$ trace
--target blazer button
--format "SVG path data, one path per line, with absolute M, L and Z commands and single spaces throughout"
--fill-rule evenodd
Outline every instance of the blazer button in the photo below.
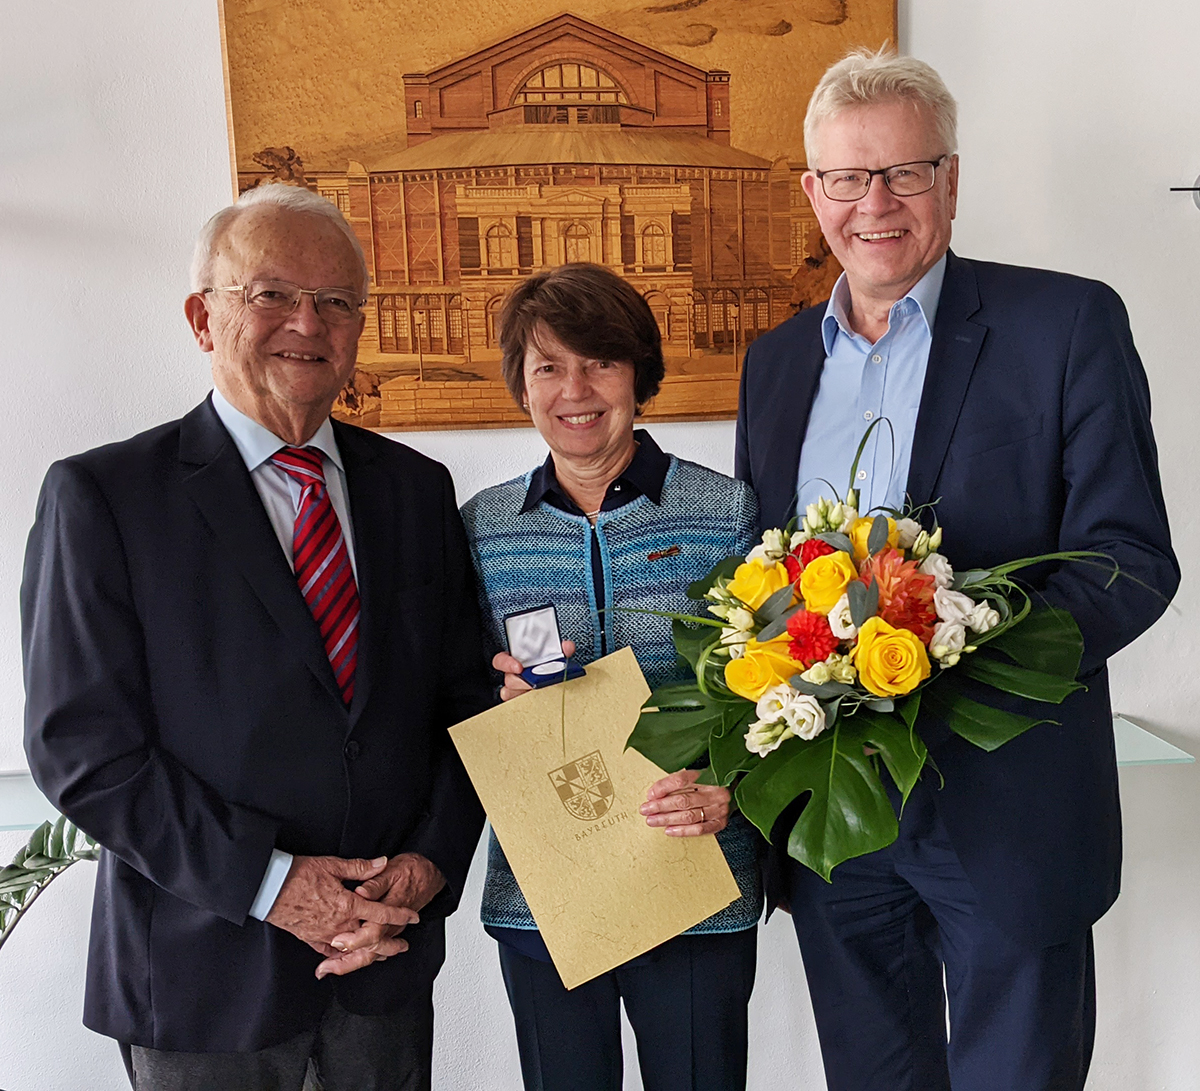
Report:
M 354 761 L 359 757 L 361 751 L 361 747 L 358 741 L 354 740 L 349 740 L 344 747 L 344 755 L 347 760 Z

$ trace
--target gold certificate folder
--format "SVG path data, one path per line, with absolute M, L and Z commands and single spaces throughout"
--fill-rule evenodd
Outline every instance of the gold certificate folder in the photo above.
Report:
M 657 766 L 624 745 L 650 692 L 631 649 L 625 648 L 587 666 L 587 676 L 527 693 L 453 727 L 450 732 L 565 985 L 569 990 L 667 941 L 733 903 L 740 891 L 714 837 L 667 837 L 660 828 L 648 828 L 638 809 L 650 784 L 664 775 Z

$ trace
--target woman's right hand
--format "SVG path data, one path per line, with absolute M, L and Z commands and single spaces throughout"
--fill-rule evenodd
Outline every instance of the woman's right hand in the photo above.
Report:
M 500 692 L 501 699 L 507 701 L 533 688 L 521 676 L 524 666 L 511 655 L 506 652 L 499 652 L 492 659 L 492 668 L 504 674 L 504 684 Z M 563 655 L 569 659 L 575 654 L 576 646 L 572 640 L 563 640 L 562 645 Z

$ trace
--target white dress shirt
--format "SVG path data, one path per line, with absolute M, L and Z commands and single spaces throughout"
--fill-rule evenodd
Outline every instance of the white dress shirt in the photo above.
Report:
M 244 461 L 289 565 L 294 570 L 292 547 L 294 526 L 303 488 L 294 478 L 271 462 L 271 456 L 289 444 L 231 405 L 217 389 L 211 395 L 213 407 L 235 444 Z M 357 571 L 344 468 L 330 420 L 326 419 L 305 446 L 317 448 L 322 452 L 327 491 L 342 530 L 354 576 L 357 582 Z M 290 868 L 293 856 L 275 848 L 248 914 L 260 920 L 265 919 L 276 899 Z

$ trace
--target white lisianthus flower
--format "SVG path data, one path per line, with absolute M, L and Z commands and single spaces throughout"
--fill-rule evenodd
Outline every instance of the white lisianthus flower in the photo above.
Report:
M 755 621 L 753 613 L 748 609 L 742 606 L 735 606 L 730 609 L 726 617 L 731 626 L 748 634 L 752 634 Z
M 828 665 L 824 662 L 815 662 L 813 666 L 803 672 L 800 676 L 804 680 L 817 685 L 823 685 L 830 681 L 832 677 Z
M 781 718 L 783 710 L 791 699 L 795 696 L 795 692 L 787 683 L 780 683 L 767 689 L 758 700 L 755 707 L 755 714 L 761 722 L 773 722 Z
M 977 633 L 985 633 L 996 627 L 1000 622 L 1000 614 L 985 600 L 977 603 L 967 623 L 968 627 Z
M 857 672 L 850 654 L 840 655 L 835 652 L 826 659 L 825 664 L 829 668 L 831 680 L 842 683 L 851 684 L 855 682 L 857 676 Z
M 848 533 L 850 527 L 858 520 L 858 510 L 854 507 L 847 504 L 843 505 L 844 517 L 840 524 L 832 529 L 841 533 Z
M 858 631 L 852 620 L 848 594 L 843 594 L 828 614 L 827 618 L 833 635 L 840 640 L 849 640 L 856 636 Z
M 781 720 L 767 723 L 760 720 L 750 724 L 745 737 L 746 749 L 762 758 L 778 748 L 788 738 L 794 737 L 794 734 L 788 725 Z
M 976 604 L 968 595 L 939 586 L 934 593 L 934 605 L 939 619 L 943 622 L 956 623 L 965 626 L 974 611 Z
M 921 573 L 933 577 L 938 588 L 948 589 L 953 582 L 954 574 L 952 566 L 943 554 L 930 551 L 918 567 Z
M 823 708 L 815 698 L 808 695 L 795 695 L 784 707 L 781 715 L 793 735 L 810 741 L 826 729 L 826 718 Z
M 789 543 L 789 552 L 797 548 L 811 537 L 811 535 L 797 529 L 791 536 Z
M 723 620 L 727 620 L 730 612 L 733 608 L 730 604 L 717 603 L 707 607 L 708 611 L 715 616 Z
M 750 634 L 744 631 L 730 627 L 723 627 L 721 633 L 720 643 L 728 652 L 731 659 L 738 659 L 744 654 L 745 646 Z
M 910 518 L 903 518 L 896 521 L 896 529 L 898 537 L 898 545 L 901 550 L 908 550 L 913 546 L 922 529 L 917 521 Z
M 934 631 L 934 636 L 929 643 L 929 654 L 937 660 L 945 660 L 952 655 L 957 664 L 959 655 L 967 645 L 967 633 L 966 626 L 960 622 L 943 622 Z
M 746 562 L 757 562 L 763 566 L 767 566 L 779 562 L 785 556 L 788 551 L 783 538 L 783 532 L 777 529 L 768 529 L 764 534 L 761 543 L 753 548 L 746 556 Z

